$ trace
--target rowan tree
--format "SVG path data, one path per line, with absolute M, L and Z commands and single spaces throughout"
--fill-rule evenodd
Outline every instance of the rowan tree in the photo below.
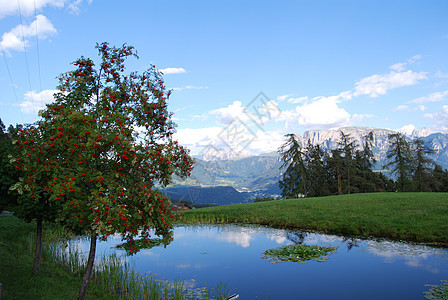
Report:
M 32 131 L 22 132 L 23 138 L 18 141 L 23 153 L 16 158 L 17 166 L 27 172 L 17 189 L 25 190 L 31 201 L 42 196 L 35 187 L 35 183 L 43 183 L 42 190 L 49 193 L 50 200 L 61 204 L 58 221 L 72 233 L 91 236 L 90 251 L 78 299 L 83 299 L 92 273 L 97 237 L 104 239 L 117 232 L 122 235 L 125 249 L 131 254 L 136 253 L 140 247 L 153 244 L 151 237 L 158 236 L 163 244 L 167 245 L 172 239 L 172 224 L 175 217 L 168 200 L 156 187 L 170 184 L 173 173 L 183 178 L 190 175 L 193 163 L 188 150 L 178 144 L 173 138 L 175 126 L 167 109 L 167 101 L 171 92 L 166 89 L 161 74 L 153 65 L 141 74 L 134 72 L 125 74 L 125 62 L 128 57 L 137 56 L 133 47 L 125 45 L 117 48 L 104 43 L 96 45 L 101 59 L 97 67 L 92 59 L 81 57 L 74 62 L 75 69 L 59 76 L 60 84 L 53 103 L 40 113 L 42 119 Z M 37 142 L 41 147 L 32 147 Z

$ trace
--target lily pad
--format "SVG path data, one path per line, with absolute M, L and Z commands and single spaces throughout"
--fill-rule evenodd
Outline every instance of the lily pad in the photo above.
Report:
M 288 245 L 277 248 L 272 248 L 264 252 L 262 256 L 263 259 L 266 259 L 274 263 L 289 261 L 296 262 L 305 262 L 311 260 L 322 262 L 328 260 L 328 254 L 332 254 L 336 251 L 337 247 L 326 247 L 315 245 Z

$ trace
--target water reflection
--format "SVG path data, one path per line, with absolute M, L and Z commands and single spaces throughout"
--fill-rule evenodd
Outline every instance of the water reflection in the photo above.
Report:
M 179 279 L 188 281 L 189 285 L 197 287 L 214 286 L 219 283 L 225 283 L 229 289 L 233 288 L 240 294 L 242 299 L 268 298 L 273 299 L 295 299 L 299 296 L 304 299 L 421 299 L 426 288 L 424 284 L 439 284 L 440 280 L 448 278 L 448 263 L 447 250 L 406 243 L 393 242 L 385 240 L 367 240 L 299 231 L 283 230 L 253 226 L 224 225 L 226 226 L 182 226 L 175 228 L 174 242 L 166 248 L 160 247 L 142 251 L 133 257 L 122 257 L 128 260 L 137 272 L 156 274 L 173 281 Z M 275 248 L 284 245 L 319 245 L 339 248 L 329 261 L 321 263 L 312 261 L 301 264 L 289 263 L 272 264 L 260 258 L 262 253 L 270 248 Z M 125 253 L 110 247 L 121 240 L 117 237 L 98 244 L 99 253 L 112 252 Z M 84 241 L 77 241 L 75 246 L 87 253 L 89 244 Z

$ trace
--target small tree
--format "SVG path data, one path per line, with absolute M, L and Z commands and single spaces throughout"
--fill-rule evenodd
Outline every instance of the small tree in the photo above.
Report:
M 16 203 L 17 199 L 17 195 L 10 193 L 9 189 L 18 179 L 18 170 L 14 168 L 15 167 L 9 163 L 10 159 L 9 155 L 12 155 L 14 148 L 12 143 L 12 139 L 11 135 L 7 132 L 4 124 L 0 118 L 0 192 L 2 196 L 0 199 L 0 212 L 5 209 L 9 209 L 12 204 Z
M 20 166 L 14 166 L 11 162 L 12 157 L 20 155 L 21 151 L 21 147 L 15 147 L 13 144 L 24 135 L 21 124 L 16 128 L 9 126 L 8 132 L 4 132 L 4 127 L 0 120 L 1 127 L 0 140 L 0 161 L 1 165 L 0 170 L 0 188 L 2 195 L 0 202 L 0 210 L 5 208 L 14 212 L 15 216 L 27 222 L 36 221 L 36 242 L 34 252 L 34 261 L 32 269 L 33 274 L 39 273 L 41 257 L 42 241 L 42 225 L 44 221 L 53 222 L 57 215 L 57 204 L 49 202 L 49 195 L 40 189 L 40 197 L 35 197 L 31 200 L 22 194 L 14 193 L 9 189 L 19 180 L 19 177 L 25 174 Z M 32 186 L 38 189 L 39 184 Z M 43 174 L 35 174 L 35 177 Z M 35 182 L 39 181 L 37 178 Z
M 46 186 L 51 178 L 49 172 L 46 172 L 38 165 L 47 164 L 51 158 L 45 156 L 37 157 L 46 151 L 42 146 L 43 136 L 39 135 L 35 126 L 31 125 L 22 126 L 18 124 L 17 128 L 10 128 L 10 134 L 16 147 L 8 154 L 12 157 L 12 161 L 17 163 L 15 168 L 16 174 L 16 184 L 10 187 L 11 190 L 18 190 L 18 195 L 13 202 L 10 202 L 10 208 L 17 217 L 27 222 L 36 221 L 36 242 L 34 254 L 34 261 L 32 271 L 33 275 L 39 273 L 42 249 L 42 238 L 43 222 L 55 222 L 62 204 L 50 200 L 50 194 Z M 21 176 L 22 181 L 17 182 Z
M 152 66 L 142 74 L 135 73 L 125 74 L 125 59 L 131 56 L 137 57 L 134 48 L 126 45 L 118 48 L 111 47 L 106 43 L 97 45 L 101 61 L 97 69 L 92 60 L 82 57 L 74 62 L 75 69 L 60 76 L 59 92 L 55 94 L 55 101 L 40 113 L 43 118 L 33 131 L 26 131 L 22 144 L 23 150 L 16 163 L 29 173 L 17 188 L 25 190 L 31 200 L 40 197 L 35 188 L 36 174 L 45 174 L 48 178 L 42 189 L 50 194 L 50 200 L 61 204 L 58 220 L 71 232 L 90 236 L 90 251 L 78 298 L 83 300 L 93 269 L 97 237 L 105 239 L 111 234 L 120 233 L 124 241 L 124 247 L 130 255 L 146 245 L 150 245 L 151 229 L 155 229 L 155 235 L 160 237 L 159 241 L 166 246 L 172 239 L 172 223 L 175 217 L 165 196 L 157 189 L 155 185 L 167 186 L 175 174 L 183 178 L 191 174 L 193 162 L 186 149 L 171 138 L 176 129 L 167 110 L 167 100 L 170 94 L 165 88 L 161 74 Z M 28 146 L 36 141 L 40 144 L 39 148 Z

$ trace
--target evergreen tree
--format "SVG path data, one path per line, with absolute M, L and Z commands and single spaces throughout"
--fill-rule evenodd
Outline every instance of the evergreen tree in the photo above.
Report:
M 328 181 L 327 166 L 328 156 L 326 152 L 318 145 L 312 145 L 309 140 L 306 150 L 306 166 L 308 174 L 309 187 L 309 196 L 316 197 L 325 196 L 330 194 L 330 189 Z
M 340 140 L 338 141 L 338 145 L 340 150 L 342 165 L 342 173 L 341 171 L 342 177 L 342 192 L 345 194 L 351 194 L 354 190 L 352 185 L 352 181 L 355 173 L 354 164 L 355 160 L 354 159 L 355 150 L 358 145 L 357 144 L 350 135 L 351 134 L 346 134 L 342 131 L 340 131 Z
M 433 171 L 432 170 L 432 175 L 433 181 L 430 182 L 431 191 L 436 192 L 448 192 L 448 171 L 447 169 L 443 170 L 441 166 L 437 164 L 436 164 Z
M 282 192 L 282 197 L 286 198 L 290 197 L 294 198 L 302 194 L 307 197 L 308 192 L 307 185 L 308 177 L 304 159 L 304 153 L 300 144 L 293 133 L 285 135 L 287 141 L 279 148 L 280 158 L 283 162 L 281 169 L 283 172 L 283 178 L 280 180 L 279 185 Z
M 431 185 L 434 180 L 432 173 L 433 168 L 434 170 L 435 162 L 426 155 L 436 153 L 433 149 L 429 148 L 422 139 L 417 138 L 413 141 L 415 162 L 415 169 L 413 175 L 413 179 L 414 189 L 419 192 L 424 192 L 431 191 Z
M 331 194 L 335 194 L 342 195 L 343 193 L 343 176 L 344 164 L 342 154 L 342 149 L 331 149 L 328 158 L 328 164 L 327 162 L 328 169 L 327 171 L 329 184 L 331 192 Z
M 363 146 L 362 150 L 357 150 L 355 155 L 356 167 L 356 184 L 357 190 L 364 193 L 377 191 L 381 189 L 380 185 L 380 181 L 376 173 L 373 172 L 374 165 L 376 162 L 372 149 L 373 141 L 374 137 L 372 131 L 363 137 Z
M 398 190 L 402 192 L 410 190 L 411 177 L 413 168 L 414 160 L 409 142 L 405 138 L 401 133 L 395 133 L 388 136 L 389 142 L 389 148 L 387 154 L 387 159 L 390 161 L 383 167 L 386 168 L 392 167 L 391 173 L 397 175 L 397 186 Z

